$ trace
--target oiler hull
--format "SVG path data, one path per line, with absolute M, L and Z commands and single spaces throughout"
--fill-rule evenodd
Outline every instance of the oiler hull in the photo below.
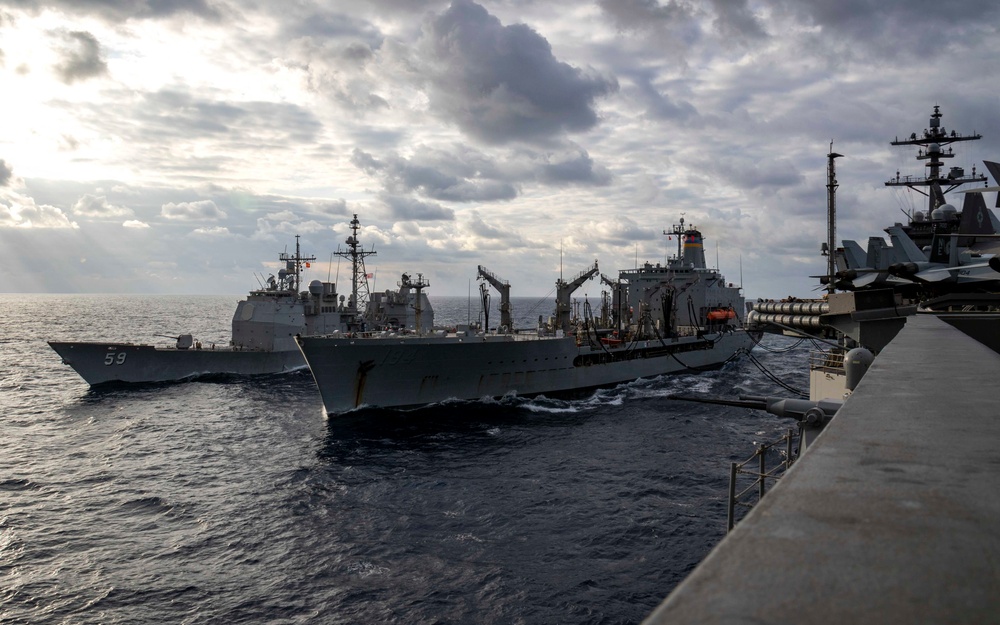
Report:
M 452 399 L 473 400 L 502 397 L 513 392 L 520 396 L 559 396 L 654 376 L 717 367 L 752 347 L 752 339 L 740 330 L 701 339 L 689 338 L 644 341 L 615 347 L 579 347 L 573 338 L 526 338 L 513 336 L 381 338 L 298 337 L 298 343 L 319 388 L 327 413 L 336 414 L 362 407 L 385 408 L 416 407 Z
M 299 350 L 265 351 L 246 351 L 227 349 L 193 349 L 160 348 L 149 345 L 89 342 L 53 342 L 48 343 L 89 385 L 135 384 L 179 381 L 209 376 L 232 375 L 259 375 L 280 373 L 304 368 L 306 364 Z

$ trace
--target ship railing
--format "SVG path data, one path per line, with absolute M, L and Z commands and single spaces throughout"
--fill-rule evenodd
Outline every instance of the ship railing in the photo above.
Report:
M 838 349 L 832 349 L 830 350 L 813 350 L 809 352 L 808 361 L 810 370 L 818 370 L 834 372 L 844 372 L 844 352 Z
M 741 463 L 731 462 L 728 504 L 727 532 L 732 530 L 736 522 L 736 513 L 738 508 L 751 508 L 762 500 L 766 493 L 768 480 L 775 482 L 789 469 L 798 457 L 798 448 L 795 443 L 802 438 L 797 428 L 789 428 L 784 436 L 775 441 L 757 445 L 754 455 Z M 775 466 L 767 469 L 767 460 L 772 450 L 778 450 L 783 459 Z M 739 481 L 746 482 L 739 478 L 752 477 L 751 483 L 741 490 L 737 490 Z

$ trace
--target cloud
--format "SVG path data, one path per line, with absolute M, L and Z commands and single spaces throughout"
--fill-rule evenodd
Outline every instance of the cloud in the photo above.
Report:
M 5 187 L 9 185 L 13 175 L 13 167 L 0 158 L 0 187 Z
M 711 4 L 715 11 L 716 15 L 712 23 L 715 31 L 723 42 L 734 43 L 745 43 L 766 40 L 769 36 L 760 19 L 749 6 L 748 0 L 712 0 Z
M 466 293 L 468 270 L 482 261 L 529 292 L 545 292 L 558 269 L 563 240 L 567 267 L 586 267 L 597 257 L 606 272 L 674 252 L 659 233 L 684 214 L 721 246 L 721 265 L 735 267 L 739 252 L 757 266 L 756 287 L 783 294 L 808 292 L 783 281 L 810 274 L 780 259 L 813 257 L 825 230 L 825 158 L 831 139 L 845 158 L 838 163 L 840 236 L 862 241 L 927 198 L 882 186 L 892 173 L 921 174 L 914 152 L 890 147 L 887 142 L 924 128 L 933 104 L 942 104 L 948 130 L 982 133 L 984 140 L 962 145 L 952 164 L 971 170 L 1000 146 L 996 91 L 999 3 L 971 0 L 959 11 L 940 11 L 919 0 L 853 0 L 834 6 L 825 0 L 602 0 L 590 3 L 482 0 L 373 0 L 363 3 L 303 1 L 282 4 L 225 0 L 13 0 L 0 9 L 10 110 L 6 156 L 0 163 L 0 252 L 16 237 L 73 260 L 87 256 L 86 289 L 218 290 L 220 282 L 242 291 L 247 274 L 274 240 L 284 247 L 300 232 L 310 249 L 343 242 L 351 213 L 390 239 L 379 263 L 399 260 L 401 269 L 427 271 L 437 294 Z M 128 283 L 94 246 L 111 236 L 121 257 L 140 259 L 142 280 Z M 34 288 L 51 284 L 36 261 L 8 251 L 9 265 Z M 156 259 L 180 258 L 174 271 L 155 270 Z M 208 273 L 203 268 L 221 256 L 230 268 Z M 76 241 L 72 256 L 54 241 Z M 238 270 L 227 261 L 244 255 Z M 919 69 L 921 80 L 904 80 Z
M 395 219 L 407 221 L 452 221 L 455 217 L 455 212 L 436 203 L 425 202 L 415 199 L 383 193 L 378 196 L 389 209 Z
M 601 186 L 610 184 L 612 177 L 610 171 L 605 167 L 596 165 L 588 153 L 582 149 L 577 150 L 545 155 L 538 167 L 538 180 L 544 184 L 559 186 L 580 183 Z
M 108 69 L 106 61 L 102 58 L 99 41 L 90 33 L 82 31 L 75 31 L 64 34 L 66 46 L 62 51 L 63 59 L 55 68 L 62 81 L 67 84 L 107 74 Z
M 385 97 L 377 92 L 390 86 L 370 74 L 372 66 L 377 66 L 376 48 L 381 44 L 380 34 L 369 25 L 359 26 L 349 30 L 344 27 L 351 22 L 345 21 L 338 30 L 328 36 L 319 36 L 312 28 L 306 29 L 310 36 L 295 40 L 291 47 L 290 54 L 282 62 L 304 74 L 307 88 L 311 91 L 322 94 L 358 116 L 380 112 L 391 108 Z M 358 37 L 367 41 L 357 41 Z
M 0 228 L 36 228 L 59 229 L 79 229 L 78 223 L 69 220 L 61 209 L 48 205 L 37 205 L 32 198 L 17 195 L 10 199 L 11 203 L 7 205 L 4 200 L 0 199 Z
M 176 203 L 168 203 L 163 205 L 161 211 L 162 216 L 172 220 L 182 220 L 186 221 L 199 220 L 216 220 L 228 217 L 225 212 L 218 208 L 214 201 L 210 200 L 200 200 L 200 201 Z
M 284 210 L 274 213 L 270 213 L 266 215 L 267 219 L 275 221 L 297 221 L 298 218 L 294 212 L 290 210 Z
M 689 100 L 685 98 L 687 87 L 678 81 L 670 81 L 661 87 L 653 82 L 659 78 L 659 74 L 654 71 L 642 69 L 637 71 L 629 71 L 628 75 L 631 79 L 633 85 L 624 89 L 628 96 L 645 106 L 645 115 L 650 119 L 658 121 L 671 121 L 694 125 L 700 125 L 702 121 L 696 108 Z M 669 94 L 666 89 L 672 90 Z
M 409 159 L 393 154 L 380 160 L 356 147 L 350 162 L 366 173 L 380 180 L 388 193 L 395 195 L 414 193 L 437 200 L 461 202 L 477 202 L 513 199 L 518 193 L 513 184 L 503 180 L 491 179 L 491 175 L 496 173 L 496 166 L 481 154 L 463 151 L 459 154 L 453 154 L 443 150 L 419 149 L 419 163 L 416 157 Z
M 548 186 L 566 186 L 575 185 L 602 186 L 610 184 L 612 176 L 608 169 L 595 163 L 586 150 L 576 146 L 568 146 L 563 150 L 547 152 L 519 150 L 504 154 L 495 153 L 490 155 L 465 146 L 452 146 L 448 148 L 435 148 L 417 145 L 414 156 L 408 158 L 392 153 L 380 158 L 358 148 L 353 151 L 351 161 L 358 168 L 379 181 L 387 194 L 395 196 L 414 194 L 435 200 L 468 203 L 512 200 L 520 196 L 520 185 L 526 182 L 534 182 Z
M 253 238 L 271 238 L 274 234 L 291 235 L 297 235 L 325 231 L 328 227 L 314 220 L 304 220 L 291 210 L 286 210 L 275 213 L 268 213 L 265 218 L 258 218 L 256 224 L 256 231 Z
M 501 227 L 494 226 L 486 223 L 477 211 L 472 211 L 463 224 L 463 230 L 474 238 L 474 243 L 466 246 L 473 250 L 494 249 L 511 249 L 528 247 L 529 245 L 522 236 L 514 232 L 505 230 Z
M 429 83 L 430 109 L 457 124 L 464 133 L 490 144 L 502 144 L 514 141 L 542 142 L 565 133 L 587 131 L 599 122 L 594 107 L 596 99 L 617 91 L 618 85 L 614 79 L 603 77 L 592 71 L 584 71 L 556 59 L 547 40 L 527 25 L 519 24 L 505 26 L 481 6 L 469 0 L 456 0 L 445 12 L 430 21 L 425 29 L 423 47 L 426 52 L 426 70 Z
M 645 42 L 653 43 L 657 52 L 665 51 L 675 60 L 683 61 L 704 37 L 704 30 L 699 20 L 700 14 L 699 5 L 675 0 L 669 0 L 662 5 L 655 0 L 597 0 L 597 4 L 619 30 L 624 33 L 638 33 L 646 35 Z
M 635 220 L 627 216 L 618 216 L 612 219 L 592 221 L 581 227 L 583 231 L 593 233 L 595 237 L 608 244 L 619 246 L 640 241 L 654 240 L 660 237 L 662 230 L 641 227 Z
M 23 8 L 37 14 L 52 6 L 73 15 L 95 16 L 113 23 L 131 19 L 162 19 L 186 14 L 213 20 L 220 18 L 224 13 L 221 3 L 208 0 L 182 0 L 160 1 L 138 0 L 106 0 L 81 2 L 77 0 L 20 0 L 17 4 Z
M 109 203 L 105 196 L 96 196 L 85 194 L 73 205 L 73 210 L 74 214 L 87 217 L 100 218 L 116 218 L 133 216 L 133 211 L 126 207 L 116 206 Z
M 835 38 L 842 42 L 848 40 L 851 46 L 860 43 L 864 50 L 896 53 L 903 51 L 927 57 L 952 53 L 951 44 L 961 43 L 975 33 L 995 32 L 996 17 L 1000 16 L 1000 7 L 988 0 L 972 0 L 962 5 L 963 11 L 936 11 L 934 5 L 908 0 L 853 0 L 846 6 L 835 6 L 823 0 L 771 0 L 767 3 L 777 15 L 782 13 L 804 24 L 819 27 L 824 38 Z M 941 45 L 943 41 L 949 42 L 948 46 Z
M 226 237 L 230 235 L 228 228 L 216 226 L 217 227 L 206 227 L 198 228 L 192 231 L 192 234 L 207 237 Z
M 686 2 L 682 0 L 667 0 L 664 4 L 654 0 L 598 0 L 598 4 L 621 31 L 645 32 L 655 36 L 660 44 L 684 56 L 694 46 L 700 43 L 710 43 L 727 47 L 742 46 L 765 42 L 770 36 L 759 13 L 752 8 L 747 0 L 712 0 L 708 3 Z M 766 0 L 754 4 L 758 12 L 768 4 Z
M 713 163 L 705 166 L 717 172 L 725 181 L 740 189 L 753 190 L 764 188 L 771 188 L 792 187 L 803 183 L 803 176 L 796 168 L 793 163 L 785 159 L 773 159 L 765 160 L 751 156 L 722 158 Z
M 75 122 L 74 135 L 90 135 L 80 141 L 77 151 L 89 152 L 105 145 L 112 150 L 100 158 L 103 165 L 132 169 L 139 160 L 145 174 L 159 177 L 164 185 L 195 184 L 218 180 L 229 187 L 244 179 L 271 179 L 302 168 L 292 164 L 298 156 L 310 158 L 316 162 L 331 158 L 329 147 L 322 143 L 323 125 L 315 112 L 298 103 L 245 99 L 246 94 L 232 94 L 206 87 L 201 91 L 194 85 L 179 87 L 117 91 L 110 89 L 80 102 L 61 100 L 52 104 L 59 114 L 71 117 Z M 108 187 L 114 186 L 117 181 L 109 180 Z

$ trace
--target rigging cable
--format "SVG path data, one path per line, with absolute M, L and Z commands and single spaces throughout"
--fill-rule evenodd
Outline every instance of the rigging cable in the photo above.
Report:
M 751 333 L 751 338 L 754 342 L 755 346 L 760 348 L 764 351 L 775 354 L 780 354 L 789 352 L 799 347 L 806 339 L 806 337 L 801 337 L 793 344 L 784 348 L 774 348 L 763 344 L 762 339 L 756 338 Z
M 809 393 L 793 387 L 779 378 L 769 370 L 751 353 L 747 352 L 748 358 L 767 378 L 784 389 L 803 398 L 809 398 Z

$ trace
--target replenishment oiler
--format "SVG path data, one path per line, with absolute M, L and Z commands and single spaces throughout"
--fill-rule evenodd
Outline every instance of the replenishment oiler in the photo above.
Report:
M 297 236 L 295 254 L 280 253 L 282 268 L 238 304 L 232 319 L 232 335 L 229 345 L 205 345 L 189 334 L 174 335 L 175 344 L 168 346 L 119 342 L 68 342 L 50 341 L 49 345 L 91 386 L 173 382 L 209 376 L 277 374 L 305 368 L 306 364 L 294 340 L 295 335 L 361 331 L 389 317 L 404 326 L 414 327 L 411 310 L 419 293 L 404 283 L 398 292 L 388 292 L 369 299 L 364 259 L 376 251 L 362 249 L 358 240 L 359 220 L 354 214 L 346 250 L 334 253 L 351 261 L 353 279 L 350 294 L 338 294 L 335 283 L 313 280 L 305 291 L 299 291 L 303 270 L 315 257 L 301 255 Z M 423 310 L 431 309 L 423 294 Z
M 500 332 L 471 328 L 450 332 L 419 328 L 414 332 L 390 331 L 297 337 L 297 342 L 316 380 L 327 414 L 338 414 L 361 408 L 411 408 L 453 400 L 477 400 L 508 396 L 563 396 L 665 374 L 718 367 L 750 350 L 754 340 L 743 327 L 744 299 L 739 286 L 729 285 L 717 270 L 706 267 L 701 232 L 681 224 L 665 234 L 678 237 L 678 253 L 664 265 L 647 263 L 634 269 L 620 271 L 617 281 L 601 276 L 611 290 L 598 315 L 589 315 L 589 305 L 574 319 L 569 297 L 573 290 L 599 273 L 597 263 L 571 281 L 557 280 L 555 315 L 530 332 L 512 330 Z

